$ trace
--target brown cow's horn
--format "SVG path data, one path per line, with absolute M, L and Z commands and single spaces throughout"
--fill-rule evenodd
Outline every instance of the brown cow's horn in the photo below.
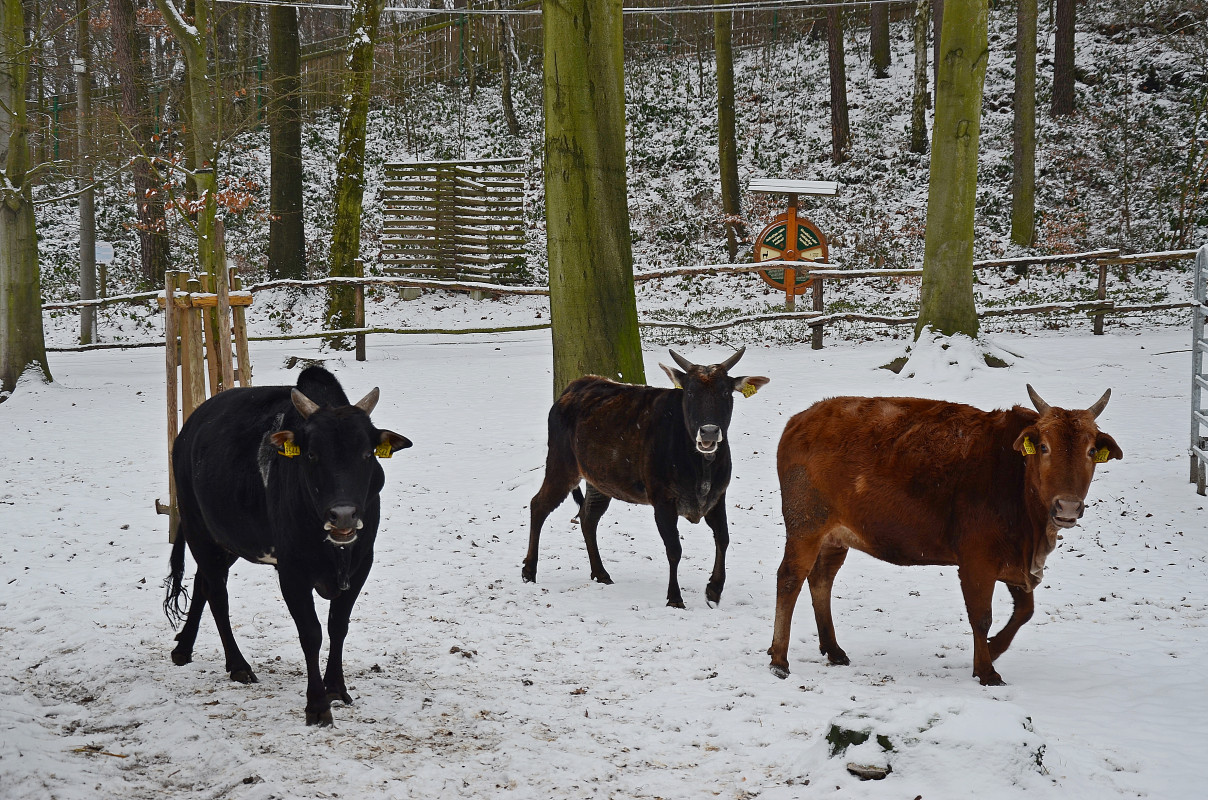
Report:
M 683 370 L 687 371 L 692 369 L 695 365 L 672 350 L 669 350 L 670 355 Z
M 369 393 L 354 405 L 369 414 L 371 414 L 379 400 L 380 393 L 378 387 L 374 387 Z
M 1027 384 L 1026 387 L 1029 395 L 1038 412 L 1042 415 L 1048 412 L 1052 407 L 1042 399 L 1036 392 L 1030 384 Z
M 305 420 L 320 408 L 319 406 L 308 398 L 296 388 L 291 390 L 291 397 L 295 407 Z
M 1098 417 L 1099 415 L 1104 409 L 1110 397 L 1111 392 L 1110 387 L 1098 401 L 1091 406 L 1088 410 L 1092 413 L 1093 417 Z
M 721 368 L 727 371 L 733 367 L 745 353 L 745 346 L 740 349 L 734 354 L 720 364 Z

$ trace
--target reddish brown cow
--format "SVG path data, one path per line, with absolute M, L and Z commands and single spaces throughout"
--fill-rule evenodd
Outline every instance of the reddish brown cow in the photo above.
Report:
M 1109 401 L 1110 389 L 1086 411 L 1050 407 L 1028 386 L 1036 411 L 1022 407 L 986 412 L 967 405 L 926 399 L 839 397 L 818 402 L 789 421 L 779 444 L 777 459 L 787 540 L 778 574 L 776 610 L 770 669 L 781 679 L 789 674 L 787 655 L 792 615 L 803 582 L 808 579 L 822 650 L 832 664 L 849 664 L 848 656 L 836 642 L 830 607 L 832 582 L 851 547 L 897 565 L 956 565 L 974 640 L 974 674 L 984 686 L 1003 683 L 993 664 L 1034 610 L 1033 590 L 1041 580 L 1046 558 L 1055 546 L 1059 530 L 1076 526 L 1097 463 L 1124 456 L 1112 437 L 1098 430 L 1095 420 Z M 996 580 L 1006 584 L 1015 604 L 1011 617 L 995 637 L 987 639 L 992 622 L 991 601 Z

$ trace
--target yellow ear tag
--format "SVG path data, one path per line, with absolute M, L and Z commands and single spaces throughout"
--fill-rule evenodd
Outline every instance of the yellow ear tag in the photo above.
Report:
M 758 391 L 758 387 L 752 384 L 748 383 L 744 383 L 740 391 L 744 396 L 748 398 L 754 395 Z
M 286 440 L 283 445 L 283 449 L 278 451 L 279 454 L 291 458 L 300 455 L 300 449 L 294 442 Z
M 1106 463 L 1110 457 L 1110 452 L 1108 448 L 1104 447 L 1099 449 L 1096 453 L 1094 459 L 1094 463 Z
M 1036 454 L 1036 449 L 1029 437 L 1025 437 L 1023 441 L 1023 453 L 1026 455 L 1032 455 Z
M 376 447 L 374 452 L 377 457 L 382 458 L 392 458 L 392 447 L 388 441 L 384 441 Z

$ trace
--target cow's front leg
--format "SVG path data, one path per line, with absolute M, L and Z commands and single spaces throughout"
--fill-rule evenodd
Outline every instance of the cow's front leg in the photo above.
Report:
M 350 706 L 353 701 L 347 690 L 343 673 L 342 658 L 343 645 L 348 631 L 350 618 L 353 607 L 368 576 L 372 561 L 371 556 L 362 567 L 358 568 L 351 577 L 349 588 L 331 601 L 328 620 L 329 656 L 323 682 L 328 703 L 338 700 Z
M 962 566 L 957 569 L 973 635 L 974 653 L 974 676 L 978 678 L 982 685 L 1003 685 L 1003 680 L 993 667 L 988 640 L 988 636 L 992 623 L 992 598 L 995 582 L 994 576 L 972 567 Z
M 656 524 L 665 547 L 669 568 L 669 579 L 667 595 L 667 606 L 685 608 L 678 581 L 678 566 L 682 553 L 678 532 L 678 516 L 675 500 L 657 502 L 654 507 Z
M 319 653 L 322 641 L 322 628 L 315 611 L 311 585 L 302 575 L 294 573 L 280 564 L 278 570 L 283 597 L 297 628 L 307 668 L 307 682 L 306 725 L 330 726 L 333 721 L 330 709 L 330 704 L 319 665 Z
M 1012 614 L 1008 621 L 998 633 L 989 640 L 989 653 L 992 661 L 997 659 L 1001 654 L 1007 650 L 1019 628 L 1032 617 L 1034 610 L 1034 594 L 1020 587 L 1007 585 L 1014 604 Z
M 715 607 L 719 604 L 726 577 L 725 557 L 729 542 L 728 524 L 724 492 L 714 506 L 705 517 L 706 522 L 713 532 L 715 543 L 715 560 L 711 576 L 706 588 L 706 597 L 709 607 Z

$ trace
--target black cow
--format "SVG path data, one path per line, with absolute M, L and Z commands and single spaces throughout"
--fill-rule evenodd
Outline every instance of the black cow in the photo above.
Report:
M 716 545 L 715 564 L 705 592 L 710 606 L 719 603 L 725 580 L 725 555 L 729 540 L 725 498 L 731 474 L 731 455 L 726 434 L 733 411 L 733 391 L 749 396 L 769 381 L 765 376 L 731 377 L 728 372 L 744 353 L 745 347 L 720 364 L 701 367 L 670 351 L 682 371 L 660 365 L 677 388 L 669 389 L 618 383 L 599 376 L 586 376 L 571 383 L 551 408 L 548 419 L 548 450 L 544 483 L 531 502 L 531 533 L 522 571 L 522 580 L 535 583 L 540 533 L 543 522 L 574 488 L 593 579 L 606 585 L 613 582 L 600 559 L 596 538 L 597 524 L 613 498 L 653 506 L 656 524 L 665 546 L 670 572 L 666 605 L 684 608 L 677 576 L 681 550 L 677 525 L 679 515 L 696 524 L 703 518 L 713 531 Z M 579 494 L 577 483 L 586 479 L 586 495 Z
M 307 664 L 306 724 L 330 725 L 332 699 L 351 704 L 343 676 L 342 649 L 353 605 L 370 571 L 379 519 L 384 472 L 373 456 L 389 457 L 392 451 L 412 446 L 404 436 L 374 427 L 369 417 L 380 396 L 376 387 L 357 403 L 351 405 L 335 377 L 322 368 L 310 367 L 300 374 L 296 388 L 285 386 L 229 389 L 206 401 L 191 414 L 174 443 L 173 466 L 181 521 L 171 555 L 165 610 L 175 626 L 181 620 L 185 544 L 197 563 L 193 598 L 171 659 L 179 666 L 190 662 L 201 616 L 208 601 L 225 650 L 226 668 L 232 680 L 248 684 L 258 680 L 232 637 L 226 585 L 229 569 L 238 558 L 276 566 L 283 597 L 296 624 Z M 330 650 L 326 674 L 318 671 L 322 629 L 315 611 L 312 590 L 331 601 L 328 622 Z

